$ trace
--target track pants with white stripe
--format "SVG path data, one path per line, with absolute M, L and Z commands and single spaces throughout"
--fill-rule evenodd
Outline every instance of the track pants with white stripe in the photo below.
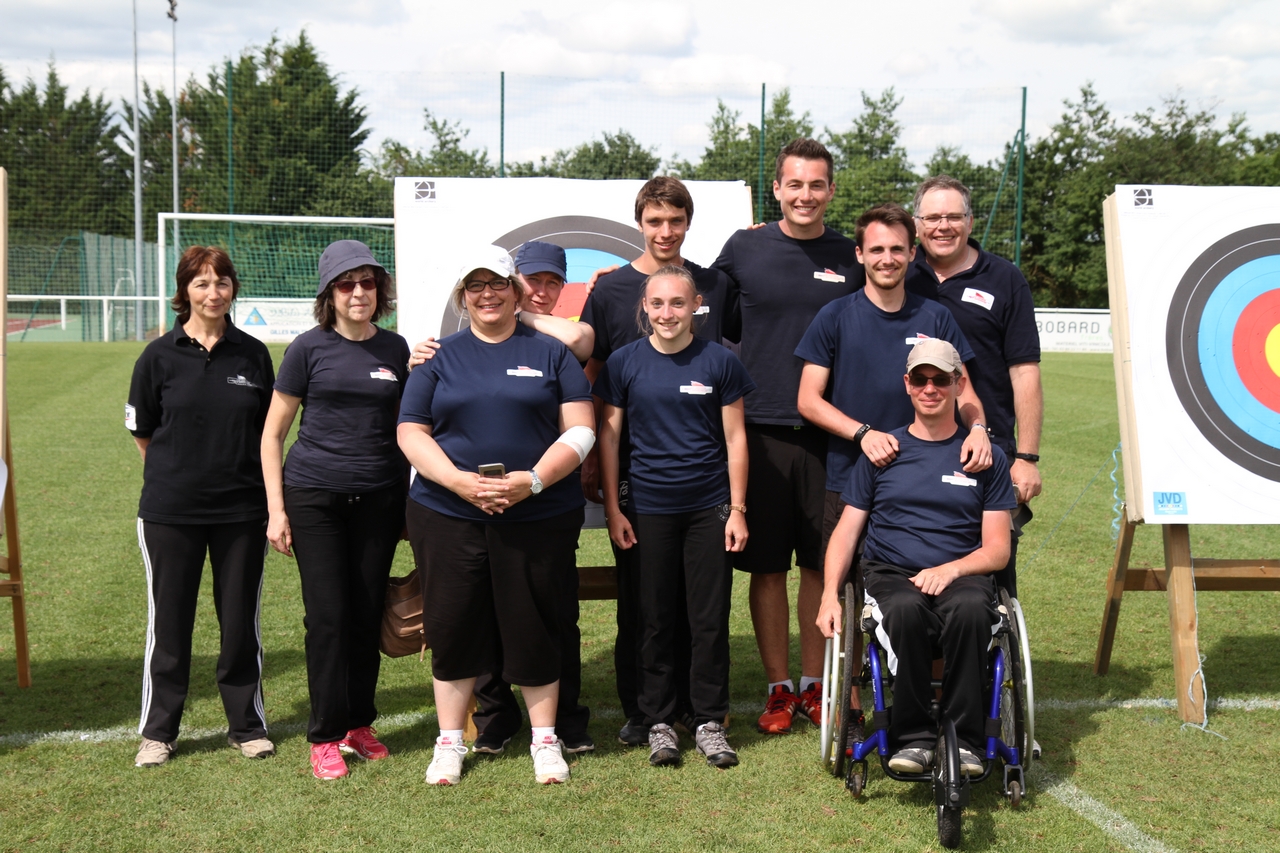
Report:
M 259 620 L 266 539 L 266 519 L 220 524 L 173 525 L 138 519 L 138 535 L 147 575 L 148 613 L 140 733 L 147 738 L 171 743 L 177 739 L 189 683 L 192 639 L 199 588 L 207 552 L 212 570 L 214 604 L 220 627 L 221 647 L 215 676 L 228 722 L 228 735 L 238 743 L 267 736 L 262 694 L 262 651 Z

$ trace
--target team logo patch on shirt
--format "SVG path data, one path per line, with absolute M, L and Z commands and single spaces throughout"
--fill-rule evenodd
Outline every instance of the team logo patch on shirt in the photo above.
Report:
M 695 395 L 708 395 L 714 393 L 714 387 L 696 381 L 692 381 L 690 385 L 683 385 L 679 387 L 680 393 Z
M 704 304 L 694 311 L 694 315 L 706 315 L 710 313 L 710 309 L 709 305 Z
M 961 301 L 977 305 L 989 311 L 994 307 L 994 296 L 990 293 L 972 288 L 965 288 L 962 295 Z
M 131 431 L 136 431 L 137 427 L 136 418 L 136 410 L 134 406 L 126 404 L 124 408 L 125 420 L 125 428 Z
M 385 367 L 380 367 L 378 370 L 370 372 L 370 377 L 375 379 L 398 382 L 398 378 L 394 372 Z
M 922 341 L 930 339 L 930 336 L 918 332 L 915 337 L 908 337 L 904 339 L 907 346 L 914 346 Z
M 259 386 L 242 375 L 236 375 L 227 377 L 227 383 L 233 385 L 250 388 L 258 388 Z
M 961 486 L 975 487 L 979 484 L 977 480 L 969 477 L 959 470 L 950 475 L 942 475 L 941 480 L 945 483 Z
M 541 377 L 544 375 L 542 371 L 525 366 L 519 366 L 514 369 L 508 369 L 505 373 L 509 376 L 536 377 Z
M 837 273 L 825 267 L 823 271 L 815 271 L 813 275 L 815 279 L 826 282 L 833 283 L 845 283 L 846 277 Z

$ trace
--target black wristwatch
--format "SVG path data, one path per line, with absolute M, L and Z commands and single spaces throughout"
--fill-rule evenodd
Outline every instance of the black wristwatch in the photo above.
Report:
M 1040 460 L 1040 455 L 1032 453 L 1015 452 L 1014 457 L 1018 459 L 1034 463 L 1038 463 Z
M 853 440 L 855 447 L 860 450 L 862 441 L 867 432 L 871 431 L 872 427 L 867 423 L 863 423 L 855 433 Z

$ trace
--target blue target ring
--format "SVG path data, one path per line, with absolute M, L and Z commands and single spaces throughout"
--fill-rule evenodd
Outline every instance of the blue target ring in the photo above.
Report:
M 1235 350 L 1236 334 L 1250 305 L 1260 298 L 1280 290 L 1280 223 L 1246 227 L 1220 240 L 1204 251 L 1188 268 L 1174 292 L 1166 323 L 1166 351 L 1170 377 L 1181 405 L 1203 437 L 1233 463 L 1266 479 L 1280 482 L 1280 415 L 1256 397 L 1241 376 Z

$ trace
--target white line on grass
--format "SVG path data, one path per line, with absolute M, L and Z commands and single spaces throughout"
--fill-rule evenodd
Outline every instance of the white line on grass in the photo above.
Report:
M 1174 853 L 1174 849 L 1145 834 L 1123 816 L 1087 794 L 1070 782 L 1059 777 L 1040 763 L 1033 763 L 1030 768 L 1030 775 L 1040 790 L 1057 800 L 1099 828 L 1117 842 L 1138 853 Z
M 1047 699 L 1036 699 L 1036 710 L 1083 710 L 1116 708 L 1129 709 L 1176 709 L 1177 705 L 1176 700 L 1167 698 L 1135 698 L 1110 700 L 1096 699 L 1067 700 Z M 1280 699 L 1256 697 L 1241 699 L 1218 698 L 1207 703 L 1208 710 L 1280 710 Z

